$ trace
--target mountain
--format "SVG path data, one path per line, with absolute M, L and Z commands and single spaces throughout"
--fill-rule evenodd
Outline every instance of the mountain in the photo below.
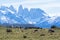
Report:
M 3 6 L 2 7 L 1 5 L 0 10 L 4 10 L 3 11 L 7 9 L 9 7 Z
M 9 8 L 11 11 L 16 12 L 15 8 L 11 5 Z
M 54 25 L 60 28 L 60 16 L 59 16 L 57 17 L 56 18 L 54 22 Z
M 23 8 L 21 4 L 18 9 L 17 15 L 19 16 L 23 16 Z
M 29 24 L 30 27 L 30 24 L 33 24 L 33 26 L 43 28 L 49 28 L 53 25 L 59 25 L 60 27 L 60 22 L 59 24 L 60 20 L 59 22 L 60 18 L 60 17 L 55 18 L 57 17 L 53 17 L 47 16 L 49 15 L 45 12 L 43 12 L 45 11 L 39 8 L 31 8 L 29 11 L 28 8 L 23 8 L 22 5 L 19 6 L 18 11 L 11 5 L 10 7 L 2 6 L 1 5 L 0 12 L 0 24 L 7 25 L 12 25 L 10 24 L 14 25 L 17 24 L 21 26 L 22 24 L 24 28 L 24 25 L 26 28 Z M 57 22 L 56 23 L 56 21 L 57 21 Z M 27 26 L 26 27 L 26 25 L 27 25 Z
M 13 6 L 11 6 L 9 8 L 7 8 L 4 6 L 5 7 L 4 10 L 2 9 L 2 7 L 0 9 L 1 12 L 0 12 L 1 18 L 3 18 L 4 19 L 5 18 L 5 20 L 1 20 L 2 23 L 4 23 L 5 20 L 7 20 L 8 23 L 12 24 L 16 22 L 18 23 L 21 23 L 22 22 L 23 23 L 24 22 L 22 17 L 17 17 L 18 15 L 16 15 L 17 13 L 16 11 L 14 11 L 15 10 Z M 5 11 L 4 13 L 3 11 Z M 3 18 L 4 15 L 4 18 Z M 11 9 L 12 8 L 12 10 Z M 13 9 L 14 9 L 14 10 Z M 13 10 L 13 11 L 12 10 Z M 1 14 L 2 14 L 2 15 Z M 12 23 L 11 23 L 12 22 Z

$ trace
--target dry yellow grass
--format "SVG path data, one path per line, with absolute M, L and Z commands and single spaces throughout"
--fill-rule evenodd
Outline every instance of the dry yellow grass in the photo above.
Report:
M 48 29 L 23 29 L 15 28 L 11 28 L 12 32 L 7 33 L 6 30 L 7 28 L 0 27 L 0 40 L 60 40 L 60 29 L 53 29 L 56 31 L 53 33 L 48 32 Z M 34 31 L 34 30 L 39 30 L 35 32 Z M 23 37 L 26 36 L 26 38 Z

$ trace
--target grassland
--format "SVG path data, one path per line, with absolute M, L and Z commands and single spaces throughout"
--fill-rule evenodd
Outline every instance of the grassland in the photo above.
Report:
M 0 27 L 0 40 L 60 40 L 60 29 L 55 28 L 54 31 L 56 32 L 48 32 L 49 29 L 26 29 L 14 28 L 8 28 Z M 7 29 L 11 29 L 13 31 L 11 32 L 6 32 Z M 36 30 L 38 31 L 35 31 Z

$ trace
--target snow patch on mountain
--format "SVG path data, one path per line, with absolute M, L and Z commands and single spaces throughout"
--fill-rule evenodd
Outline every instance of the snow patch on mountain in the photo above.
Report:
M 6 11 L 4 11 L 0 10 L 3 14 L 6 14 Z
M 14 23 L 21 24 L 33 24 L 40 27 L 40 26 L 44 27 L 42 26 L 48 27 L 54 24 L 54 22 L 57 23 L 58 22 L 57 17 L 59 16 L 54 15 L 56 16 L 49 16 L 48 13 L 46 13 L 42 10 L 38 8 L 31 8 L 29 12 L 28 8 L 24 8 L 24 10 L 21 4 L 19 7 L 17 12 L 14 7 L 12 5 L 9 7 L 1 6 L 0 11 L 0 20 L 3 25 L 3 23 L 16 24 Z M 57 21 L 56 22 L 56 20 L 57 20 Z M 46 25 L 45 26 L 45 24 L 46 24 Z

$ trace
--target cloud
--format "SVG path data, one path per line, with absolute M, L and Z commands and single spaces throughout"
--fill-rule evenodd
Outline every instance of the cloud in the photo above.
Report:
M 14 5 L 13 6 L 17 11 L 18 9 L 18 8 L 20 4 L 21 3 L 16 2 L 14 3 L 4 3 L 0 4 L 0 6 L 5 6 L 10 7 L 10 5 Z
M 23 2 L 49 2 L 54 1 L 56 0 L 23 0 Z
M 0 3 L 10 3 L 15 2 L 13 3 L 17 2 L 20 2 L 20 0 L 0 0 Z

